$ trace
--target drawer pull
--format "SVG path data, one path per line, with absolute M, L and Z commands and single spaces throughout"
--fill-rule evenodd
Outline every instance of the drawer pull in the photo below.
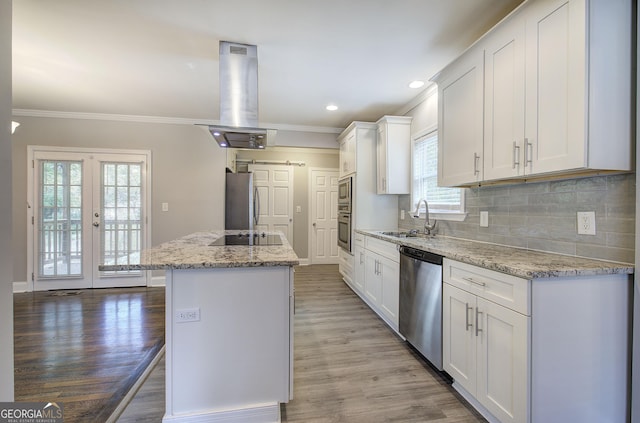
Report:
M 473 327 L 473 323 L 469 323 L 469 310 L 470 310 L 474 309 L 468 305 L 470 304 L 466 303 L 466 310 L 465 314 L 466 324 L 466 331 L 468 331 L 470 327 Z
M 471 283 L 481 286 L 486 286 L 486 283 L 484 282 L 475 281 L 475 280 L 471 278 L 467 278 L 463 277 L 463 279 Z

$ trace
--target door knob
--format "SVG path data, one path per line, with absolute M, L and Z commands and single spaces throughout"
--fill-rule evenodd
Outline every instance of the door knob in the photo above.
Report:
M 316 223 L 315 222 L 311 225 L 314 227 L 316 227 Z

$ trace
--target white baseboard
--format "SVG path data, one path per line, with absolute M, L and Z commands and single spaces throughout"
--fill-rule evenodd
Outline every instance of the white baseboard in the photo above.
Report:
M 280 412 L 280 405 L 276 403 L 274 404 L 268 404 L 256 405 L 255 407 L 237 410 L 215 411 L 195 414 L 165 415 L 162 421 L 164 423 L 262 423 L 277 423 L 281 421 Z
M 163 274 L 163 276 L 159 276 L 151 277 L 150 282 L 148 285 L 150 287 L 162 287 L 166 286 L 166 278 Z
M 306 266 L 310 264 L 308 258 L 301 258 L 303 259 L 299 259 L 299 265 L 302 266 Z
M 13 284 L 13 293 L 22 293 L 30 291 L 29 287 L 29 283 L 26 281 L 20 281 L 18 282 L 14 281 Z

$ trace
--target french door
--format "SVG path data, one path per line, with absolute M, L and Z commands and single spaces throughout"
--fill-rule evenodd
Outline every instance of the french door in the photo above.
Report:
M 147 284 L 147 271 L 124 271 L 102 272 L 97 270 L 99 264 L 119 264 L 124 265 L 140 263 L 140 253 L 148 243 L 149 237 L 148 225 L 149 181 L 148 163 L 151 153 L 136 151 L 78 150 L 29 146 L 30 169 L 29 190 L 29 246 L 31 252 L 28 263 L 34 290 L 68 289 L 143 286 Z

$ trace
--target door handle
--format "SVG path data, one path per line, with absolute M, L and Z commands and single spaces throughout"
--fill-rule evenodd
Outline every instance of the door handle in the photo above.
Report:
M 476 337 L 479 336 L 479 332 L 482 332 L 482 329 L 479 328 L 479 315 L 484 313 L 479 311 L 479 308 L 476 308 L 475 319 L 476 328 L 475 331 L 475 335 Z
M 311 225 L 314 227 L 316 227 L 317 226 L 315 222 Z
M 516 144 L 518 143 L 515 140 L 513 143 L 513 164 L 512 168 L 515 169 L 517 165 L 519 168 L 520 164 L 519 156 L 520 154 L 520 146 Z
M 474 152 L 474 175 L 478 175 L 480 172 L 478 165 L 478 164 L 480 157 L 477 153 Z
M 93 222 L 93 226 L 95 227 L 99 227 L 100 225 L 100 223 L 98 222 Z

